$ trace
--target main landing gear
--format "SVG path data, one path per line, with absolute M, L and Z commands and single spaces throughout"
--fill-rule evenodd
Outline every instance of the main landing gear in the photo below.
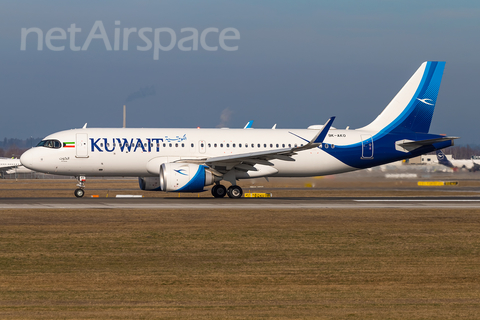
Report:
M 85 187 L 85 183 L 86 177 L 84 176 L 77 176 L 76 178 L 78 182 L 77 185 L 78 188 L 74 191 L 74 193 L 77 198 L 79 198 L 83 197 L 85 193 L 84 189 Z
M 243 194 L 242 188 L 236 185 L 233 185 L 228 188 L 228 191 L 223 185 L 217 184 L 211 189 L 212 195 L 216 198 L 223 198 L 227 194 L 229 198 L 236 199 L 241 198 Z

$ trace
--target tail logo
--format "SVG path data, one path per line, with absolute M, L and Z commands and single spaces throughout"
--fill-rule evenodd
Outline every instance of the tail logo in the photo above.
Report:
M 426 99 L 421 99 L 417 98 L 417 100 L 418 100 L 425 104 L 429 105 L 434 106 L 433 101 L 432 99 L 424 98 Z M 433 103 L 430 103 L 431 102 Z

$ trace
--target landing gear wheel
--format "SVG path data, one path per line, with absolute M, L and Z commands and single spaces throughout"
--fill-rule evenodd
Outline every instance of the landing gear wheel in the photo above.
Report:
M 84 196 L 84 190 L 79 188 L 80 189 L 76 189 L 74 192 L 75 196 L 78 198 L 80 198 Z
M 222 185 L 216 185 L 211 189 L 212 195 L 216 198 L 222 198 L 226 195 L 227 191 L 225 187 Z
M 229 197 L 229 198 L 236 199 L 241 198 L 243 194 L 242 188 L 236 185 L 233 185 L 229 187 L 227 193 Z

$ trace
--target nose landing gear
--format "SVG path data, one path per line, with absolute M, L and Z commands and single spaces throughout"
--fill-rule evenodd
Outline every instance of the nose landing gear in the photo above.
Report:
M 77 185 L 78 188 L 74 191 L 74 195 L 78 198 L 79 198 L 83 197 L 85 193 L 84 189 L 85 187 L 85 183 L 86 177 L 84 176 L 77 176 L 76 178 L 78 182 Z

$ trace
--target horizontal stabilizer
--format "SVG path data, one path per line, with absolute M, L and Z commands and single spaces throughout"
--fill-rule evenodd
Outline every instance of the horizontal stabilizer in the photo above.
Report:
M 442 137 L 440 138 L 430 139 L 414 141 L 415 140 L 404 140 L 396 141 L 396 151 L 409 152 L 423 146 L 429 146 L 439 142 L 452 141 L 456 139 L 458 139 L 458 137 Z

